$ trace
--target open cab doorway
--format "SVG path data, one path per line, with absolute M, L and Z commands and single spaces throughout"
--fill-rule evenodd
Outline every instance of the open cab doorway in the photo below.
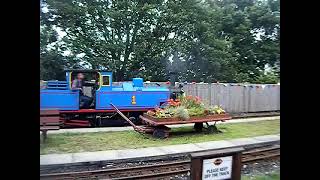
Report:
M 74 91 L 78 91 L 79 95 L 79 105 L 80 109 L 95 109 L 96 97 L 96 91 L 100 89 L 101 81 L 101 73 L 95 70 L 69 70 L 68 69 L 67 74 L 69 85 L 70 90 Z M 84 78 L 82 82 L 83 90 L 82 92 L 85 97 L 89 99 L 90 97 L 90 104 L 84 107 L 81 106 L 81 100 L 80 91 L 78 90 L 74 90 L 72 89 L 72 85 L 73 81 L 78 77 L 76 76 L 80 73 L 84 74 Z

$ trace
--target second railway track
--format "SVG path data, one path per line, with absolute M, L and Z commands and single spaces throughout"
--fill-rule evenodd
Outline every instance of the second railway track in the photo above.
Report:
M 147 165 L 129 167 L 115 168 L 81 171 L 73 172 L 55 173 L 41 174 L 40 179 L 48 180 L 57 179 L 113 179 L 117 180 L 124 179 L 148 179 L 163 178 L 165 179 L 176 175 L 187 174 L 190 170 L 190 160 L 175 160 L 175 161 L 159 163 Z M 242 163 L 246 164 L 267 159 L 276 158 L 280 158 L 280 145 L 273 145 L 275 146 L 267 147 L 257 148 L 250 150 L 244 151 L 242 155 Z

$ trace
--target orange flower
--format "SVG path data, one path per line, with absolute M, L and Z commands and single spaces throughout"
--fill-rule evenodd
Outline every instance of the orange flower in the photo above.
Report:
M 193 97 L 189 95 L 190 96 L 186 96 L 186 99 L 191 100 L 193 99 Z

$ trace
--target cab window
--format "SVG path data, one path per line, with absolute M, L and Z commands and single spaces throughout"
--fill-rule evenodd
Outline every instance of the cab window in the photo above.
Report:
M 102 76 L 102 86 L 110 86 L 110 76 Z

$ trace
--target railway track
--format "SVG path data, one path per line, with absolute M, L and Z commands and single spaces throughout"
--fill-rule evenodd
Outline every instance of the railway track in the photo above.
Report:
M 154 178 L 168 179 L 173 176 L 179 175 L 186 174 L 190 171 L 190 160 L 176 160 L 178 161 L 167 162 L 159 164 L 156 164 L 139 166 L 123 168 L 116 168 L 86 171 L 74 172 L 61 173 L 43 174 L 40 175 L 40 179 L 48 180 L 65 179 L 75 179 L 79 180 L 84 179 L 113 179 L 117 180 L 128 179 L 156 179 Z M 250 150 L 243 152 L 242 157 L 242 163 L 245 164 L 260 161 L 267 159 L 277 158 L 280 157 L 280 145 L 275 145 L 277 146 L 266 147 Z

